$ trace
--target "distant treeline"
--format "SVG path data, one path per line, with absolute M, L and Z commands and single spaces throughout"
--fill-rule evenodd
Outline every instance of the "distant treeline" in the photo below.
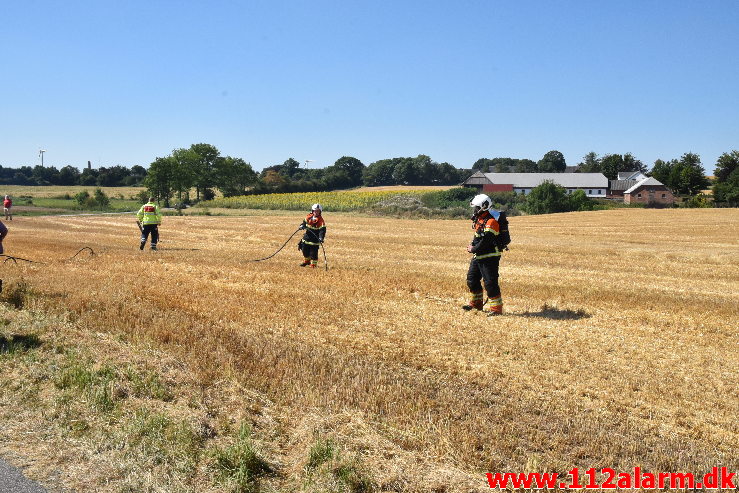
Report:
M 9 185 L 58 185 L 71 186 L 75 185 L 108 187 L 129 186 L 141 186 L 147 173 L 146 167 L 138 166 L 128 168 L 120 165 L 95 169 L 84 169 L 81 173 L 78 168 L 71 166 L 66 166 L 58 170 L 54 167 L 48 166 L 43 167 L 39 165 L 34 167 L 26 166 L 18 168 L 9 168 L 0 166 L 0 184 Z
M 352 156 L 343 156 L 327 167 L 303 168 L 297 160 L 290 158 L 280 164 L 267 167 L 257 174 L 244 159 L 221 155 L 218 149 L 210 144 L 200 143 L 186 148 L 176 149 L 168 156 L 155 159 L 148 168 L 116 166 L 79 170 L 71 165 L 62 168 L 42 167 L 0 168 L 0 184 L 31 185 L 144 186 L 155 196 L 167 203 L 175 196 L 180 203 L 212 199 L 217 189 L 226 197 L 253 194 L 328 191 L 364 186 L 410 185 L 453 185 L 461 183 L 477 170 L 485 172 L 601 172 L 611 181 L 622 171 L 647 171 L 647 167 L 630 153 L 598 155 L 590 151 L 577 166 L 568 166 L 561 152 L 552 149 L 537 161 L 504 157 L 478 159 L 470 169 L 459 169 L 446 162 L 438 163 L 426 155 L 382 159 L 367 165 Z M 651 174 L 679 195 L 694 195 L 711 186 L 698 155 L 686 152 L 680 159 L 655 161 Z M 714 196 L 717 202 L 735 205 L 739 199 L 739 150 L 721 154 L 715 168 Z M 189 197 L 193 187 L 197 196 Z

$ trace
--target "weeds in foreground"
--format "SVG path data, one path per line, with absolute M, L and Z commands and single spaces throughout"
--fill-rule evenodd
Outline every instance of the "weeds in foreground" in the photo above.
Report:
M 82 392 L 93 409 L 103 413 L 109 413 L 115 408 L 117 399 L 113 394 L 113 384 L 117 377 L 115 369 L 107 365 L 97 370 L 93 369 L 91 362 L 86 360 L 74 352 L 69 352 L 67 364 L 54 379 L 55 386 L 59 389 L 68 389 L 73 388 Z
M 27 301 L 32 296 L 33 292 L 29 284 L 22 278 L 20 279 L 11 281 L 2 286 L 2 290 L 0 293 L 0 302 L 11 304 L 14 308 L 19 309 L 23 308 Z
M 213 452 L 216 474 L 219 480 L 232 486 L 234 491 L 241 493 L 257 493 L 260 489 L 260 479 L 274 472 L 273 468 L 263 457 L 256 447 L 252 438 L 251 427 L 244 422 L 240 428 L 234 444 L 223 448 L 216 448 Z
M 187 476 L 192 475 L 202 449 L 203 439 L 193 429 L 189 422 L 182 420 L 176 420 L 160 412 L 154 412 L 144 409 L 139 409 L 135 414 L 126 427 L 124 435 L 121 439 L 125 440 L 128 448 L 127 453 L 128 457 L 135 457 L 140 466 L 149 467 L 158 466 L 164 464 L 177 473 Z
M 319 437 L 309 451 L 308 461 L 305 467 L 307 475 L 307 484 L 327 488 L 331 491 L 339 491 L 353 493 L 368 493 L 375 490 L 375 485 L 356 460 L 346 460 L 337 445 L 329 438 L 324 440 Z

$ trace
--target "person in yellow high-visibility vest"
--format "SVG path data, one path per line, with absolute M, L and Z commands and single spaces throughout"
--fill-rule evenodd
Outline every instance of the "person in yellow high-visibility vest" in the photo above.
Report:
M 157 245 L 159 238 L 158 226 L 161 224 L 162 217 L 158 206 L 155 202 L 154 197 L 149 197 L 148 202 L 141 207 L 137 213 L 137 218 L 141 226 L 141 231 L 140 250 L 144 249 L 148 237 L 151 235 L 151 242 L 150 244 L 151 250 L 157 250 Z

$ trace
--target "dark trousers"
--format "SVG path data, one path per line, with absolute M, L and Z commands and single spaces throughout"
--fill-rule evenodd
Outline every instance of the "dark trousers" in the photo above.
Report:
M 501 294 L 498 280 L 499 276 L 498 272 L 499 268 L 500 256 L 496 256 L 480 260 L 473 258 L 470 263 L 469 269 L 467 275 L 467 284 L 471 293 L 478 293 L 482 291 L 481 280 L 484 281 L 484 285 L 488 298 L 498 298 Z
M 319 245 L 309 245 L 303 242 L 302 247 L 302 252 L 305 258 L 309 258 L 313 260 L 317 260 L 318 258 Z
M 159 237 L 158 229 L 158 225 L 154 224 L 144 225 L 142 229 L 141 242 L 144 245 L 148 238 L 151 234 L 151 247 L 156 247 Z

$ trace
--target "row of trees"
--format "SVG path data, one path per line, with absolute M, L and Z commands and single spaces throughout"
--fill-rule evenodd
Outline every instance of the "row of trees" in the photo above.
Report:
M 62 168 L 42 167 L 0 168 L 0 184 L 44 185 L 125 186 L 145 185 L 152 193 L 166 202 L 175 196 L 180 203 L 190 201 L 190 189 L 195 189 L 195 200 L 213 198 L 216 188 L 225 196 L 266 193 L 337 190 L 359 186 L 414 185 L 451 185 L 461 183 L 475 170 L 486 172 L 563 172 L 568 168 L 562 152 L 554 150 L 548 152 L 538 161 L 505 157 L 478 159 L 471 169 L 459 169 L 446 162 L 439 163 L 424 155 L 379 160 L 366 166 L 358 159 L 348 156 L 341 157 L 332 166 L 311 169 L 301 168 L 299 162 L 292 158 L 256 173 L 249 163 L 240 158 L 222 156 L 214 145 L 199 143 L 186 148 L 176 149 L 168 156 L 154 159 L 148 170 L 141 166 L 117 166 L 78 170 L 70 165 Z M 694 195 L 710 186 L 699 156 L 693 153 L 687 153 L 678 159 L 656 161 L 651 174 L 679 195 Z M 590 151 L 576 167 L 575 172 L 600 172 L 612 180 L 622 171 L 647 171 L 645 164 L 630 153 L 599 156 Z M 716 165 L 714 194 L 716 201 L 736 204 L 739 200 L 739 150 L 722 154 Z
M 713 193 L 715 202 L 722 203 L 734 206 L 739 206 L 739 151 L 734 151 L 722 154 L 717 161 L 717 166 L 714 172 L 715 179 L 715 183 L 713 187 Z
M 371 164 L 363 171 L 362 179 L 365 186 L 404 185 L 451 185 L 460 183 L 470 176 L 472 170 L 460 170 L 448 163 L 439 163 L 432 161 L 430 157 L 425 155 L 420 155 L 414 158 L 407 157 L 381 160 Z
M 265 168 L 259 174 L 255 173 L 249 164 L 239 158 L 222 157 L 214 146 L 207 144 L 196 144 L 186 149 L 176 149 L 169 156 L 158 158 L 151 164 L 144 182 L 151 193 L 167 203 L 173 196 L 180 202 L 189 202 L 189 189 L 196 188 L 196 200 L 213 198 L 216 188 L 225 196 L 250 194 L 304 192 L 343 189 L 364 185 L 370 186 L 393 185 L 452 185 L 460 183 L 471 175 L 471 170 L 458 170 L 448 163 L 435 163 L 429 156 L 421 155 L 414 158 L 397 158 L 381 160 L 366 166 L 358 159 L 348 156 L 341 157 L 333 165 L 318 169 L 301 168 L 299 162 L 291 157 L 281 164 Z
M 559 172 L 565 172 L 567 165 L 564 157 L 562 153 L 556 150 L 553 150 L 546 153 L 538 162 L 528 159 L 516 159 L 507 157 L 487 158 L 480 158 L 473 164 L 472 169 L 487 172 L 505 173 L 509 172 L 524 173 L 529 173 L 538 172 L 542 173 Z
M 616 180 L 619 172 L 632 172 L 639 171 L 646 173 L 647 169 L 642 161 L 634 157 L 631 153 L 622 154 L 609 154 L 599 157 L 596 153 L 591 151 L 583 157 L 583 161 L 578 164 L 577 168 L 577 172 L 588 173 L 602 173 L 610 180 Z
M 673 193 L 685 195 L 695 195 L 706 189 L 711 185 L 707 178 L 699 156 L 693 153 L 686 153 L 679 159 L 673 159 L 668 161 L 664 161 L 660 159 L 656 161 L 651 171 L 651 175 L 656 179 L 661 182 L 673 191 Z
M 242 159 L 228 156 L 221 156 L 217 148 L 209 144 L 199 143 L 187 148 L 175 149 L 169 156 L 156 158 L 151 164 L 143 183 L 150 192 L 168 206 L 171 198 L 175 196 L 180 204 L 190 202 L 190 189 L 195 188 L 197 200 L 209 200 L 215 196 L 214 188 L 218 189 L 226 196 L 246 194 L 247 189 L 257 182 L 257 175 L 249 164 Z
M 0 166 L 0 184 L 27 185 L 53 185 L 72 186 L 76 185 L 113 187 L 120 186 L 141 186 L 148 170 L 141 166 L 134 166 L 130 169 L 123 166 L 102 167 L 97 169 L 86 168 L 81 171 L 77 168 L 72 166 L 66 166 L 58 170 L 54 167 L 43 167 L 39 165 L 34 167 L 26 166 L 18 168 L 8 168 Z

